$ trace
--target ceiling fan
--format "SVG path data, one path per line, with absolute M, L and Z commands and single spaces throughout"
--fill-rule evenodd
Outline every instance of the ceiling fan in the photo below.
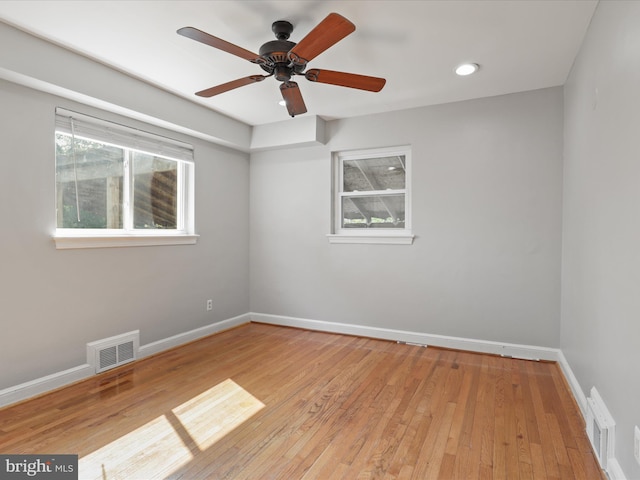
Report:
M 259 65 L 268 75 L 252 75 L 197 92 L 196 95 L 203 97 L 210 97 L 247 85 L 259 82 L 271 76 L 281 82 L 280 89 L 289 114 L 293 117 L 307 111 L 303 98 L 297 83 L 291 80 L 294 75 L 303 75 L 308 81 L 335 85 L 369 91 L 379 92 L 387 81 L 382 78 L 328 70 L 312 69 L 305 71 L 308 62 L 344 38 L 355 30 L 355 25 L 344 17 L 336 13 L 331 13 L 323 20 L 297 44 L 288 40 L 294 26 L 289 21 L 279 20 L 271 25 L 277 39 L 268 42 L 261 46 L 258 55 L 193 27 L 181 27 L 176 33 L 242 58 Z

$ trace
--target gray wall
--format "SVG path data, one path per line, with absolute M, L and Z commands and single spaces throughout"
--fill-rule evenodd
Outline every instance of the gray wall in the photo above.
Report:
M 633 425 L 640 425 L 638 366 L 640 362 L 640 296 L 637 291 L 640 280 L 640 167 L 638 142 L 640 129 L 640 2 L 609 2 L 600 2 L 565 89 L 565 155 L 561 347 L 585 393 L 595 384 L 617 423 L 616 456 L 629 479 L 640 478 L 640 467 L 633 457 Z
M 252 153 L 250 173 L 251 180 L 251 308 L 253 312 L 487 340 L 553 347 L 559 346 L 563 98 L 561 87 L 543 90 L 329 122 L 329 141 L 327 147 Z M 413 230 L 417 237 L 412 245 L 330 245 L 325 235 L 331 231 L 331 151 L 398 145 L 412 144 L 413 159 Z
M 0 366 L 0 389 L 86 363 L 86 342 L 137 329 L 141 330 L 141 343 L 145 344 L 241 314 L 249 311 L 248 216 L 249 156 L 204 141 L 173 133 L 92 109 L 52 95 L 0 80 L 0 142 L 2 153 L 0 217 L 2 224 L 0 239 Z M 195 146 L 196 174 L 196 232 L 201 235 L 197 245 L 71 250 L 56 250 L 51 236 L 55 229 L 54 111 L 57 106 L 97 115 L 189 142 Z M 205 303 L 210 297 L 214 302 L 214 312 L 206 312 Z

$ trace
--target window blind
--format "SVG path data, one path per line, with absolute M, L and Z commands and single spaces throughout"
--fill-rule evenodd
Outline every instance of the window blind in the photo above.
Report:
M 56 111 L 55 127 L 56 131 L 122 147 L 133 149 L 158 156 L 191 163 L 194 161 L 193 147 L 186 143 L 148 132 L 68 110 L 58 107 Z

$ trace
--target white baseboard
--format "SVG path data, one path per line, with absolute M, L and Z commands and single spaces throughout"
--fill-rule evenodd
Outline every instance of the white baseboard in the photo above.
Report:
M 0 407 L 4 407 L 59 388 L 95 375 L 95 368 L 87 363 L 73 368 L 0 390 Z M 163 351 L 235 326 L 250 322 L 250 314 L 245 314 L 212 324 L 145 345 L 140 346 L 138 359 L 140 359 Z
M 94 373 L 94 368 L 88 364 L 84 364 L 79 366 L 30 381 L 0 390 L 0 408 L 35 396 L 36 396 L 92 376 Z
M 580 409 L 584 419 L 586 420 L 587 408 L 587 398 L 579 384 L 569 364 L 562 351 L 559 351 L 559 353 L 557 361 L 567 381 L 575 399 Z
M 166 350 L 230 328 L 250 322 L 251 318 L 249 314 L 244 314 L 235 317 L 179 334 L 154 342 L 140 346 L 138 353 L 140 359 Z
M 560 350 L 552 348 L 515 344 L 446 336 L 399 330 L 350 324 L 338 323 L 259 313 L 251 313 L 250 317 L 252 321 L 277 325 L 294 327 L 334 333 L 339 333 L 374 338 L 435 346 L 446 348 L 465 350 L 474 352 L 496 354 L 521 359 L 558 361 Z
M 608 467 L 606 472 L 610 480 L 628 480 L 624 473 L 619 463 L 616 458 L 608 458 Z

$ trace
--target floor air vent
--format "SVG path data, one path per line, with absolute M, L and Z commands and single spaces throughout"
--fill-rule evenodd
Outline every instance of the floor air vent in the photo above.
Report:
M 87 362 L 94 367 L 95 373 L 99 373 L 135 360 L 137 358 L 139 346 L 139 330 L 101 340 L 93 342 L 87 344 Z
M 603 470 L 607 471 L 609 459 L 614 457 L 615 423 L 607 408 L 595 387 L 591 388 L 591 395 L 587 400 L 587 416 L 586 425 L 587 433 L 597 457 Z

